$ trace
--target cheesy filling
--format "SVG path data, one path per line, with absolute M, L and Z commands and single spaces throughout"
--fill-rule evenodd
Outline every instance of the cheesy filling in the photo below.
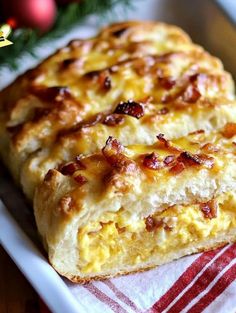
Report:
M 91 222 L 79 230 L 78 235 L 79 247 L 78 245 L 80 260 L 78 266 L 83 273 L 95 273 L 104 270 L 120 267 L 123 265 L 130 266 L 147 262 L 154 257 L 173 252 L 202 240 L 206 239 L 213 239 L 219 234 L 236 226 L 236 212 L 235 208 L 236 202 L 236 197 L 232 193 L 228 193 L 217 199 L 217 215 L 213 218 L 207 218 L 201 210 L 199 204 L 188 206 L 177 206 L 171 207 L 161 213 L 152 215 L 156 222 L 156 227 L 152 230 L 148 227 L 147 218 L 137 219 L 133 216 L 129 216 L 126 210 L 121 209 L 117 212 L 107 212 L 102 215 L 99 220 Z

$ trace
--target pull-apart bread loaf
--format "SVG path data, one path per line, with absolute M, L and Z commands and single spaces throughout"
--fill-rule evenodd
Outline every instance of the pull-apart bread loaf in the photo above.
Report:
M 127 22 L 113 25 L 102 30 L 95 38 L 74 41 L 51 56 L 34 69 L 27 72 L 0 93 L 0 153 L 4 162 L 31 202 L 35 196 L 34 207 L 38 228 L 49 254 L 50 261 L 59 272 L 75 281 L 85 281 L 95 277 L 104 277 L 151 267 L 181 256 L 233 240 L 233 233 L 228 237 L 222 234 L 234 226 L 233 206 L 235 200 L 232 191 L 236 187 L 235 160 L 235 134 L 236 106 L 233 81 L 229 73 L 225 72 L 220 61 L 206 52 L 202 47 L 195 45 L 185 33 L 177 27 L 155 22 Z M 162 235 L 167 237 L 166 245 L 157 246 L 157 238 Z M 186 230 L 186 240 L 175 235 L 182 227 Z M 148 249 L 143 255 L 139 250 L 145 239 Z M 174 236 L 181 246 L 177 251 L 172 246 Z M 199 231 L 191 219 L 194 215 L 201 225 Z
M 37 67 L 20 77 L 0 94 L 0 135 L 1 153 L 17 182 L 23 184 L 24 193 L 32 200 L 35 187 L 49 169 L 63 161 L 81 153 L 90 154 L 101 148 L 109 135 L 119 138 L 124 145 L 136 143 L 145 144 L 154 143 L 157 133 L 164 133 L 168 139 L 177 138 L 197 129 L 210 130 L 221 127 L 227 122 L 232 121 L 236 113 L 233 83 L 231 76 L 223 70 L 222 63 L 216 58 L 211 56 L 200 47 L 192 43 L 188 36 L 177 27 L 156 23 L 127 22 L 109 27 L 101 32 L 97 37 L 86 40 L 76 40 L 60 50 Z

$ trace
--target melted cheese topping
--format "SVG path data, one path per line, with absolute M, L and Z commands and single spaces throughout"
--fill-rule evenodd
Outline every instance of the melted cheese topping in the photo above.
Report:
M 127 266 L 138 265 L 149 261 L 153 258 L 157 257 L 162 254 L 166 254 L 177 251 L 183 248 L 205 239 L 210 240 L 230 229 L 236 227 L 236 210 L 235 212 L 236 196 L 231 193 L 221 196 L 217 201 L 217 217 L 210 219 L 204 216 L 198 205 L 186 206 L 175 206 L 170 208 L 159 214 L 152 215 L 158 220 L 164 221 L 164 225 L 162 224 L 153 231 L 147 231 L 146 226 L 145 219 L 134 219 L 124 208 L 116 212 L 107 212 L 100 216 L 98 220 L 89 223 L 78 231 L 78 247 L 80 259 L 78 263 L 79 269 L 84 273 L 98 273 L 102 271 L 120 268 L 124 265 Z
M 158 23 L 128 22 L 105 28 L 97 37 L 86 40 L 76 40 L 58 51 L 33 70 L 29 71 L 1 93 L 0 116 L 2 127 L 0 127 L 0 139 L 7 147 L 1 152 L 19 183 L 20 179 L 27 196 L 32 199 L 35 187 L 50 168 L 56 167 L 60 162 L 69 160 L 81 153 L 90 154 L 101 148 L 109 135 L 116 137 L 125 145 L 137 143 L 150 144 L 154 142 L 156 134 L 165 133 L 168 138 L 176 138 L 200 128 L 208 130 L 221 127 L 228 121 L 233 121 L 236 115 L 236 107 L 234 103 L 233 81 L 230 75 L 224 71 L 221 62 L 193 43 L 183 31 L 176 27 Z M 122 123 L 113 125 L 106 124 L 99 116 L 105 116 L 114 113 L 119 102 L 133 100 L 144 105 L 144 115 L 140 119 L 119 113 Z

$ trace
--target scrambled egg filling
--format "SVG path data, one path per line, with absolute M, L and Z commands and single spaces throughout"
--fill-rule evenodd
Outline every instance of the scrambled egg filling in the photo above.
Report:
M 148 218 L 137 219 L 122 208 L 117 212 L 105 212 L 98 220 L 89 223 L 84 227 L 80 229 L 78 235 L 80 263 L 78 265 L 81 271 L 85 273 L 95 273 L 104 270 L 123 265 L 130 266 L 148 261 L 153 257 L 177 251 L 182 248 L 186 247 L 192 243 L 208 239 L 212 239 L 221 233 L 236 226 L 236 197 L 231 193 L 229 193 L 217 198 L 217 213 L 215 218 L 207 218 L 203 213 L 198 204 L 190 206 L 177 206 L 171 207 L 161 213 L 152 215 L 151 219 L 155 219 L 157 225 L 152 230 L 148 224 Z

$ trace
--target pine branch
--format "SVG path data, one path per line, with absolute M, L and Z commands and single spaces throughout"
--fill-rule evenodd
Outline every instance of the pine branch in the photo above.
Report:
M 23 28 L 22 29 L 18 29 L 12 32 L 8 39 L 14 43 L 13 45 L 5 47 L 0 50 L 0 68 L 6 65 L 14 69 L 18 69 L 18 62 L 19 58 L 22 53 L 26 52 L 37 58 L 35 51 L 35 46 L 40 45 L 50 40 L 59 38 L 75 25 L 81 22 L 88 16 L 95 13 L 98 15 L 101 15 L 111 13 L 118 4 L 121 4 L 125 7 L 130 7 L 132 4 L 132 0 L 84 0 L 79 3 L 72 3 L 66 6 L 59 7 L 57 16 L 56 21 L 52 29 L 48 32 L 42 35 L 39 34 L 36 30 Z

